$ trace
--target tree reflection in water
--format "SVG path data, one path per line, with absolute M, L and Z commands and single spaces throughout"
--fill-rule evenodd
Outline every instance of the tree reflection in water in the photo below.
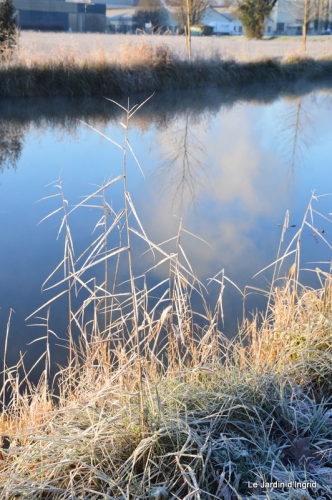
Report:
M 23 147 L 24 132 L 22 128 L 19 124 L 8 121 L 3 121 L 5 122 L 0 122 L 0 174 L 6 169 L 12 168 L 16 170 L 18 161 L 22 153 Z
M 313 120 L 311 116 L 317 109 L 318 103 L 314 102 L 316 99 L 316 95 L 305 97 L 299 97 L 295 100 L 289 98 L 287 109 L 278 116 L 277 137 L 277 142 L 281 150 L 284 154 L 285 159 L 289 168 L 289 174 L 290 180 L 293 184 L 295 181 L 296 170 L 304 163 L 304 159 L 309 148 L 316 139 L 316 132 Z M 331 96 L 327 94 L 323 100 L 325 109 L 332 109 L 332 100 Z
M 185 204 L 190 204 L 197 200 L 200 188 L 203 188 L 203 176 L 207 177 L 207 165 L 202 161 L 207 149 L 190 127 L 191 123 L 189 109 L 187 109 L 184 115 L 184 119 L 180 119 L 179 124 L 171 127 L 168 131 L 161 133 L 157 139 L 158 146 L 162 152 L 161 156 L 161 160 L 154 174 L 158 179 L 163 193 L 167 195 L 173 208 L 181 212 Z

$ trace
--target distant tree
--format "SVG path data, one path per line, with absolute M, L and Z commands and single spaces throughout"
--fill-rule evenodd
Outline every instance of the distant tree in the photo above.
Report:
M 0 2 L 0 55 L 5 56 L 9 54 L 16 45 L 18 40 L 18 30 L 16 18 L 16 10 L 13 4 L 12 0 L 4 0 Z
M 309 23 L 314 22 L 315 29 L 318 30 L 320 17 L 324 16 L 323 15 L 321 6 L 319 0 L 294 0 L 290 7 L 293 14 L 296 18 L 302 25 L 302 49 L 304 53 L 306 51 L 307 31 L 308 31 Z M 330 15 L 328 4 L 326 8 L 328 14 L 325 13 L 325 17 Z
M 265 20 L 269 15 L 277 2 L 277 0 L 240 0 L 238 5 L 237 10 L 238 15 L 242 22 L 242 23 L 246 30 L 246 35 L 250 38 L 262 39 L 264 33 L 264 24 Z
M 181 13 L 183 24 L 185 27 L 185 31 L 187 43 L 187 55 L 190 60 L 191 57 L 191 27 L 200 23 L 205 10 L 210 4 L 210 0 L 181 0 Z
M 168 0 L 169 5 L 177 8 L 178 12 L 178 22 L 182 23 L 186 37 L 186 48 L 187 56 L 190 60 L 191 56 L 191 37 L 190 28 L 194 25 L 200 24 L 203 15 L 206 9 L 210 4 L 212 0 Z
M 135 13 L 133 17 L 133 23 L 137 28 L 144 29 L 146 24 L 150 23 L 152 32 L 157 28 L 160 28 L 167 25 L 168 15 L 167 10 L 163 6 L 159 0 L 140 0 Z
M 191 26 L 199 24 L 206 9 L 210 4 L 210 0 L 181 0 L 181 13 L 183 24 L 186 25 L 188 18 Z

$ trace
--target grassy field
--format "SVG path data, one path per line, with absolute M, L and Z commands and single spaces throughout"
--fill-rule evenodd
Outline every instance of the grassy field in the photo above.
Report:
M 308 44 L 308 54 L 305 58 L 300 51 L 300 39 L 288 40 L 275 40 L 249 41 L 241 37 L 215 38 L 193 38 L 193 59 L 189 62 L 185 57 L 185 37 L 161 36 L 132 36 L 112 35 L 23 33 L 16 52 L 0 66 L 0 97 L 54 96 L 58 95 L 75 96 L 107 95 L 113 97 L 120 95 L 131 95 L 142 91 L 151 92 L 162 90 L 215 87 L 227 87 L 251 83 L 286 82 L 302 79 L 309 81 L 332 76 L 331 38 L 318 38 Z
M 130 46 L 135 47 L 143 39 L 153 45 L 165 44 L 170 50 L 181 58 L 185 59 L 185 36 L 141 36 L 97 34 L 80 34 L 28 32 L 22 31 L 20 39 L 19 56 L 25 64 L 34 64 L 38 62 L 50 60 L 65 60 L 69 58 L 94 62 L 99 59 L 114 63 L 118 59 L 130 58 Z M 285 57 L 301 53 L 301 37 L 292 37 L 257 41 L 235 36 L 236 37 L 192 37 L 192 52 L 194 58 L 210 58 L 217 55 L 223 59 L 239 61 L 246 61 L 258 59 L 265 57 Z M 319 57 L 332 55 L 332 36 L 321 36 L 319 37 L 308 38 L 307 54 L 311 57 Z
M 227 277 L 223 270 L 211 280 L 220 290 L 217 304 L 210 304 L 205 285 L 197 279 L 182 245 L 182 236 L 186 231 L 180 222 L 178 232 L 171 241 L 155 244 L 146 235 L 127 189 L 127 158 L 132 152 L 128 134 L 129 123 L 140 109 L 125 110 L 123 144 L 112 143 L 123 150 L 123 172 L 117 178 L 109 180 L 73 207 L 64 198 L 61 178 L 50 187 L 50 198 L 59 200 L 59 208 L 46 217 L 61 213 L 60 233 L 64 243 L 64 258 L 43 284 L 42 289 L 54 288 L 54 298 L 31 315 L 45 330 L 38 342 L 45 342 L 45 353 L 38 361 L 44 365 L 38 386 L 31 383 L 22 357 L 14 368 L 6 366 L 6 354 L 10 337 L 10 317 L 5 345 L 2 378 L 0 430 L 4 446 L 0 451 L 0 494 L 2 499 L 107 500 L 214 500 L 282 500 L 295 500 L 332 498 L 332 468 L 332 274 L 318 268 L 313 270 L 321 280 L 318 291 L 300 285 L 300 260 L 302 231 L 308 228 L 323 242 L 326 236 L 316 229 L 315 195 L 311 199 L 303 219 L 288 248 L 283 249 L 282 241 L 289 227 L 289 215 L 285 217 L 271 285 L 266 292 L 268 304 L 266 310 L 245 320 L 232 341 L 223 336 L 223 293 Z M 50 380 L 51 353 L 49 347 L 50 337 L 56 334 L 49 327 L 49 306 L 60 297 L 67 297 L 68 333 L 68 364 L 60 369 L 55 381 Z M 96 210 L 96 225 L 93 235 L 94 241 L 79 256 L 75 256 L 70 213 L 87 207 Z M 143 275 L 135 276 L 134 238 L 139 238 L 155 256 L 153 267 Z M 148 277 L 158 266 L 167 266 L 168 270 L 161 282 L 149 285 Z M 123 192 L 123 207 L 116 213 L 112 207 L 113 188 Z M 120 263 L 127 268 L 125 283 L 118 283 L 117 275 Z M 292 260 L 290 269 L 279 268 L 287 257 Z M 246 311 L 248 289 L 243 292 L 244 318 Z M 192 302 L 200 303 L 200 311 L 193 310 Z

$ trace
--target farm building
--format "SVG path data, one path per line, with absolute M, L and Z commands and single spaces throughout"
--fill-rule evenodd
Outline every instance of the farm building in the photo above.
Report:
M 237 18 L 232 15 L 223 8 L 213 7 L 209 6 L 205 11 L 202 17 L 201 22 L 206 25 L 214 28 L 214 33 L 219 35 L 242 34 L 243 29 L 241 21 Z
M 27 29 L 45 31 L 62 31 L 85 32 L 89 31 L 94 32 L 105 32 L 106 26 L 106 8 L 105 4 L 84 3 L 73 1 L 69 2 L 58 0 L 14 0 L 14 5 L 18 12 L 18 24 L 21 29 Z

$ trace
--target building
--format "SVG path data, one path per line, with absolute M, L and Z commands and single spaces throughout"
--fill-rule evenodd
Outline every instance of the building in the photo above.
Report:
M 209 6 L 205 11 L 201 19 L 201 23 L 214 28 L 214 34 L 221 35 L 231 35 L 236 34 L 240 35 L 243 33 L 243 29 L 242 22 L 237 18 L 228 12 L 227 12 L 225 8 L 215 7 Z
M 25 29 L 45 31 L 61 31 L 84 32 L 105 32 L 106 28 L 106 8 L 105 4 L 86 3 L 72 1 L 68 2 L 61 0 L 14 0 L 14 4 L 18 12 L 18 24 L 21 29 Z
M 110 4 L 106 4 L 106 19 L 107 31 L 114 33 L 136 33 L 137 27 L 134 18 L 135 14 L 137 11 L 137 7 L 123 6 L 122 7 Z M 164 9 L 163 24 L 164 25 L 156 27 L 163 31 L 168 31 L 172 33 L 175 33 L 179 26 L 178 20 L 170 8 Z M 147 22 L 144 28 L 145 33 L 151 33 L 151 24 Z M 130 2 L 131 0 L 126 0 Z
M 305 0 L 278 0 L 270 15 L 270 18 L 273 23 L 273 32 L 278 35 L 301 35 L 304 17 L 305 4 L 304 4 Z M 307 29 L 307 34 L 318 34 L 329 31 L 331 24 L 331 16 L 332 0 L 320 0 L 318 3 L 313 0 L 308 0 Z
M 133 19 L 135 14 L 136 8 L 132 7 L 126 7 L 128 8 L 120 7 L 114 7 L 111 5 L 106 5 L 106 23 L 107 31 L 113 33 L 132 33 L 134 30 L 134 23 Z
M 296 35 L 302 33 L 302 27 L 301 16 L 299 10 L 296 6 L 296 2 L 292 2 L 287 0 L 278 0 L 271 13 L 270 18 L 273 23 L 273 33 L 281 35 Z

